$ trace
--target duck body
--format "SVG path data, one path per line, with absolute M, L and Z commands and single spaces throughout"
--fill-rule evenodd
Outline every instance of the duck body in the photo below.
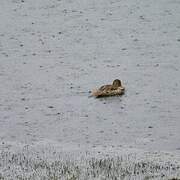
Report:
M 125 89 L 122 85 L 120 80 L 116 79 L 117 80 L 114 80 L 112 85 L 106 85 L 102 86 L 98 89 L 97 89 L 92 92 L 92 96 L 97 97 L 97 98 L 100 97 L 113 96 L 120 95 L 124 94 L 125 90 Z

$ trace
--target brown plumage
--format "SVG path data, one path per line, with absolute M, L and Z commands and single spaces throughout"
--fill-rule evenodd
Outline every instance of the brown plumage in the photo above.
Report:
M 114 80 L 112 85 L 106 85 L 102 86 L 98 89 L 97 89 L 92 92 L 92 96 L 98 97 L 111 96 L 120 95 L 124 94 L 125 89 L 122 85 L 120 80 L 118 79 L 116 79 Z

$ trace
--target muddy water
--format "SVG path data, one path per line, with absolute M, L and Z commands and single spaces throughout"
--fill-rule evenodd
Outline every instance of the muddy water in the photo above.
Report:
M 48 142 L 72 149 L 84 149 L 93 150 L 97 148 L 105 149 L 132 148 L 152 151 L 157 150 L 179 152 L 180 146 L 180 78 L 180 21 L 180 3 L 176 1 L 125 1 L 93 1 L 59 1 L 41 0 L 21 1 L 9 0 L 1 2 L 0 11 L 0 19 L 1 23 L 0 30 L 0 139 L 3 144 L 10 143 L 35 144 Z M 89 91 L 106 83 L 110 83 L 117 78 L 121 79 L 127 91 L 124 96 L 98 99 L 90 97 Z

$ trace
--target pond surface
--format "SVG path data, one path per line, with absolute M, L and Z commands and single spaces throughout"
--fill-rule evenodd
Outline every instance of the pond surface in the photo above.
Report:
M 166 151 L 179 153 L 180 147 L 180 62 L 180 10 L 180 3 L 174 0 L 146 1 L 137 0 L 133 1 L 121 0 L 80 1 L 62 0 L 58 1 L 42 0 L 19 1 L 10 0 L 1 2 L 0 11 L 0 19 L 1 23 L 0 30 L 0 139 L 3 145 L 9 144 L 6 148 L 10 149 L 19 144 L 33 145 L 51 143 L 68 150 L 90 150 L 101 149 L 102 151 L 124 149 L 134 149 L 148 151 Z M 113 97 L 97 99 L 89 96 L 91 90 L 105 84 L 109 84 L 116 78 L 121 79 L 126 89 L 125 95 L 118 97 Z

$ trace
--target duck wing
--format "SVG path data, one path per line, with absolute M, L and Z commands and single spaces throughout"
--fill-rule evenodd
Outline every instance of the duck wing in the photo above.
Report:
M 107 91 L 112 90 L 112 85 L 103 85 L 105 86 L 101 86 L 99 89 L 99 91 Z

